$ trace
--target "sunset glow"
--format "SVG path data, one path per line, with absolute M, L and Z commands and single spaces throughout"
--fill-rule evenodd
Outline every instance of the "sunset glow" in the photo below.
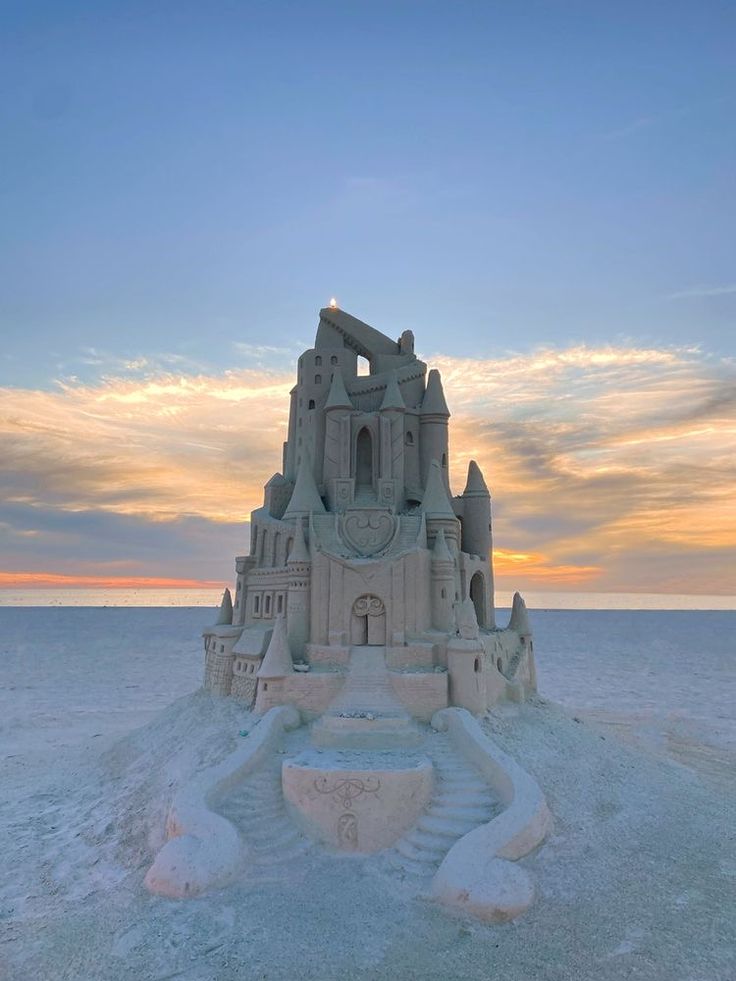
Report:
M 733 365 L 689 349 L 577 346 L 483 360 L 424 355 L 428 363 L 441 369 L 453 417 L 451 469 L 455 493 L 461 492 L 468 460 L 476 457 L 487 476 L 493 496 L 496 582 L 499 587 L 733 593 L 736 540 L 736 433 Z M 246 368 L 216 374 L 149 371 L 136 366 L 87 384 L 67 379 L 48 391 L 17 388 L 0 389 L 0 446 L 2 450 L 2 585 L 204 585 L 230 580 L 225 541 L 241 553 L 248 550 L 248 512 L 259 504 L 263 485 L 280 466 L 279 448 L 285 432 L 293 368 L 286 355 L 271 368 Z M 158 547 L 127 548 L 131 539 L 150 544 L 154 534 Z

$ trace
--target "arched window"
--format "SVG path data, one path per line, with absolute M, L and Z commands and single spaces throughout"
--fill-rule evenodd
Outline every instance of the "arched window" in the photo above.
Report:
M 405 441 L 406 445 L 411 446 L 414 444 L 414 437 L 412 431 L 406 431 Z
M 322 357 L 318 355 L 315 358 L 315 366 L 321 366 L 322 364 Z
M 477 621 L 480 627 L 485 626 L 487 621 L 486 614 L 486 599 L 485 580 L 483 575 L 480 571 L 476 571 L 471 579 L 470 586 L 470 597 L 474 605 Z
M 337 365 L 338 363 L 338 357 L 334 355 L 332 355 L 330 361 L 332 365 Z
M 359 432 L 356 443 L 356 464 L 355 477 L 357 485 L 372 485 L 373 481 L 373 443 L 370 431 L 367 427 L 363 427 Z
M 447 454 L 443 452 L 442 457 L 441 464 L 442 468 L 447 468 Z
M 308 403 L 308 409 L 312 410 L 315 409 L 315 401 L 314 399 L 310 399 Z
M 321 374 L 316 374 L 314 378 L 314 383 L 317 384 L 321 384 L 322 382 L 322 378 Z

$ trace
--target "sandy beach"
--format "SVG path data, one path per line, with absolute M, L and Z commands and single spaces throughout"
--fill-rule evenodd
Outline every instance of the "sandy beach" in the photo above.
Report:
M 541 698 L 529 705 L 499 709 L 484 718 L 484 729 L 538 779 L 555 817 L 554 835 L 541 849 L 523 861 L 537 884 L 537 900 L 525 916 L 496 928 L 448 915 L 425 899 L 414 897 L 398 873 L 379 859 L 307 855 L 289 866 L 185 903 L 153 897 L 143 887 L 142 878 L 163 838 L 165 812 L 174 792 L 198 767 L 217 760 L 236 744 L 247 716 L 236 703 L 197 692 L 201 669 L 198 629 L 207 620 L 205 610 L 2 609 L 2 845 L 6 869 L 0 893 L 1 929 L 0 959 L 6 979 L 104 979 L 365 978 L 645 979 L 654 981 L 729 981 L 736 976 L 734 901 L 736 866 L 733 714 L 728 708 L 734 613 L 537 611 Z

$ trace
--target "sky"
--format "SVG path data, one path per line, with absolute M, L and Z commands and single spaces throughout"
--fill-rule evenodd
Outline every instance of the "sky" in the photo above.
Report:
M 0 3 L 0 585 L 89 582 L 223 582 L 231 579 L 232 555 L 247 550 L 249 511 L 261 503 L 262 485 L 277 468 L 296 356 L 312 342 L 318 311 L 334 294 L 343 308 L 392 336 L 414 329 L 419 355 L 442 371 L 452 417 L 452 475 L 459 493 L 468 459 L 478 458 L 493 492 L 498 584 L 535 589 L 736 594 L 736 7 L 730 3 L 271 2 L 39 3 Z

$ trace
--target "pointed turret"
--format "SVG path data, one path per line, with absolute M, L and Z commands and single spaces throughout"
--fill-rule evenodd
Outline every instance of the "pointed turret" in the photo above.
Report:
M 526 605 L 520 593 L 516 591 L 513 597 L 512 611 L 510 619 L 508 629 L 513 630 L 521 636 L 532 636 L 532 631 L 531 626 Z
M 284 514 L 284 520 L 290 520 L 307 515 L 313 512 L 324 513 L 325 509 L 317 488 L 308 451 L 305 450 L 302 455 L 295 485 L 291 498 Z
M 286 622 L 284 616 L 278 616 L 275 621 L 272 633 L 271 639 L 258 672 L 258 678 L 267 680 L 282 678 L 293 673 L 293 665 L 287 637 Z
M 436 536 L 432 556 L 432 562 L 452 562 L 453 558 L 447 546 L 443 529 L 441 527 Z
M 310 556 L 305 540 L 303 526 L 303 522 L 301 518 L 297 518 L 295 524 L 295 533 L 292 547 L 287 559 L 287 563 L 308 563 L 311 561 Z
M 353 407 L 346 389 L 342 375 L 339 370 L 334 372 L 329 393 L 325 406 L 325 410 L 338 408 L 345 409 L 352 409 Z
M 216 623 L 217 626 L 232 624 L 233 614 L 232 596 L 228 587 L 224 591 L 220 606 Z
M 440 466 L 437 460 L 432 460 L 430 464 L 426 488 L 422 502 L 422 510 L 430 518 L 449 518 L 456 519 L 445 484 Z
M 380 411 L 392 410 L 405 411 L 406 406 L 400 391 L 397 378 L 395 372 L 392 372 L 389 379 L 381 406 Z
M 475 460 L 470 460 L 468 470 L 466 485 L 462 496 L 479 495 L 477 494 L 489 495 L 489 491 L 480 468 Z
M 431 369 L 428 375 L 427 384 L 420 410 L 421 415 L 439 415 L 449 418 L 450 414 L 445 398 L 440 374 L 437 369 Z

